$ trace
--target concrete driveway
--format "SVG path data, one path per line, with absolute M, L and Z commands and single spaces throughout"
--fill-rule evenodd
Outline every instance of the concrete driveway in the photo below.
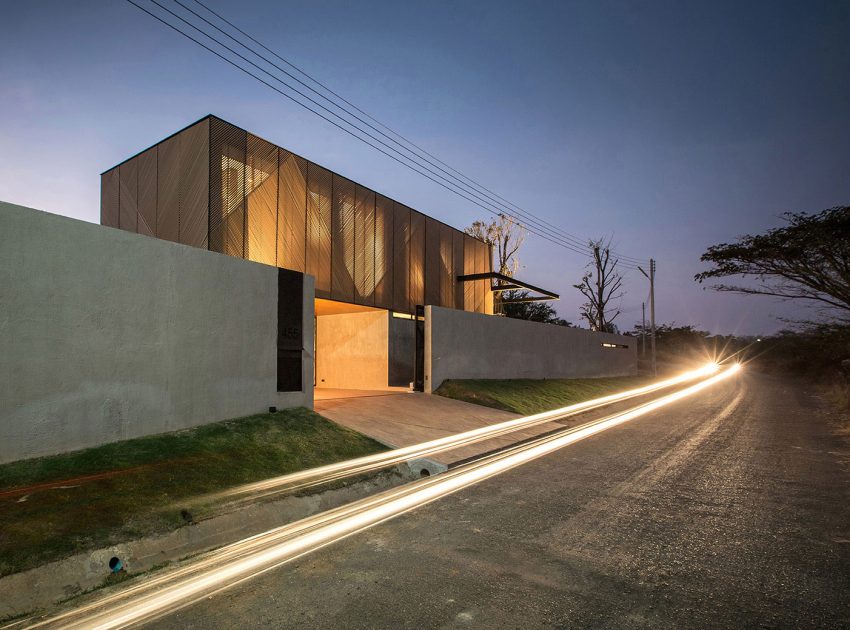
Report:
M 403 447 L 516 418 L 516 414 L 433 395 L 418 393 L 363 392 L 359 394 L 347 390 L 335 398 L 325 397 L 315 402 L 315 411 L 341 425 L 355 430 L 393 448 Z M 438 467 L 450 467 L 460 462 L 563 427 L 563 424 L 549 423 L 532 428 L 432 456 L 428 459 L 437 463 Z

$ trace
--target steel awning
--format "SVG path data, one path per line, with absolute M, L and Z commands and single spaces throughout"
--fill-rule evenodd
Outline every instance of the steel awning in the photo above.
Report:
M 554 292 L 546 290 L 509 276 L 496 272 L 486 272 L 482 273 L 468 274 L 457 276 L 457 280 L 461 282 L 481 280 L 491 280 L 490 292 L 497 293 L 504 291 L 518 289 L 524 289 L 539 294 L 539 296 L 529 296 L 524 298 L 502 299 L 501 304 L 534 302 L 538 301 L 555 300 L 559 300 L 560 296 Z

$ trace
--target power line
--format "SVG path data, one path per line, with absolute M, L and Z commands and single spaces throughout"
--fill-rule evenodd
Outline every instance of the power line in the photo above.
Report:
M 309 75 L 272 51 L 214 11 L 210 9 L 199 0 L 195 0 L 196 3 L 249 39 L 335 96 L 353 108 L 403 140 L 406 144 L 415 147 L 410 148 L 384 132 L 359 116 L 353 113 L 319 91 L 305 83 L 246 44 L 225 31 L 185 5 L 181 0 L 172 0 L 177 4 L 242 47 L 329 103 L 334 107 L 368 127 L 399 147 L 404 151 L 414 156 L 413 161 L 422 166 L 420 159 L 432 166 L 453 180 L 466 190 L 489 205 L 498 208 L 499 213 L 504 213 L 498 201 L 499 197 L 456 170 L 450 167 L 405 138 L 390 129 L 333 91 L 321 84 Z M 587 248 L 586 243 L 562 231 L 529 212 L 517 207 L 519 213 L 524 221 L 531 223 L 539 230 L 546 232 L 557 238 L 566 240 L 581 248 Z M 370 137 L 389 149 L 401 154 L 398 150 L 391 147 L 379 139 L 364 131 Z M 427 167 L 423 167 L 436 176 L 446 179 Z M 305 96 L 309 100 L 318 106 L 323 107 L 310 98 Z M 449 172 L 453 171 L 464 179 L 461 179 Z M 356 127 L 357 125 L 346 120 L 346 123 Z M 444 169 L 440 164 L 447 167 L 450 171 Z M 285 81 L 280 81 L 291 88 Z M 432 157 L 435 161 L 430 160 L 427 156 Z M 468 184 L 464 180 L 470 181 L 472 185 Z M 345 120 L 334 113 L 339 119 Z M 511 204 L 502 198 L 505 203 Z M 410 159 L 406 154 L 405 159 Z
M 449 181 L 437 173 L 426 166 L 422 166 L 418 159 L 423 159 L 429 164 L 435 167 L 454 180 L 451 183 L 456 186 L 459 184 L 465 191 L 491 207 L 487 210 L 499 214 L 507 214 L 499 206 L 494 197 L 485 193 L 481 193 L 486 199 L 481 197 L 477 188 L 470 186 L 433 162 L 423 157 L 420 153 L 411 150 L 366 121 L 342 107 L 337 103 L 320 92 L 311 87 L 255 50 L 211 22 L 188 7 L 179 0 L 174 0 L 174 2 L 239 45 L 248 51 L 280 71 L 301 85 L 343 112 L 359 121 L 400 147 L 405 151 L 415 156 L 413 160 L 369 133 L 364 131 L 355 124 L 343 118 L 334 112 L 332 112 L 308 96 L 293 88 L 289 84 L 248 60 L 246 61 L 255 67 L 307 99 L 312 103 L 320 107 L 325 111 L 364 133 L 370 138 L 378 142 L 388 149 L 393 151 L 408 160 L 412 161 L 432 174 L 445 181 Z M 521 226 L 523 221 L 531 224 L 534 228 L 533 233 L 540 236 L 539 232 L 542 231 L 548 236 L 557 240 L 562 240 L 564 237 L 556 233 L 546 227 L 547 223 L 534 215 L 519 209 L 524 215 L 521 221 L 517 221 Z M 261 47 L 268 51 L 269 49 L 249 35 L 215 12 L 210 9 L 199 0 L 195 0 L 196 3 L 251 40 L 255 42 Z M 312 77 L 272 51 L 270 53 L 298 71 L 330 92 L 345 102 L 350 104 L 349 102 L 321 84 Z M 222 43 L 218 40 L 189 22 L 170 11 L 168 12 L 177 17 L 217 43 L 221 45 L 243 59 L 246 59 Z M 571 242 L 569 238 L 565 241 L 576 247 L 580 248 L 583 255 L 590 253 L 590 249 L 587 244 L 573 237 Z M 375 121 L 375 119 L 352 104 L 351 107 L 362 113 L 367 117 Z M 631 264 L 632 261 L 624 259 L 623 264 Z M 150 0 L 161 7 L 161 5 L 155 0 Z M 468 179 L 463 174 L 458 172 L 463 178 Z M 386 127 L 386 126 L 376 120 L 379 125 Z M 391 129 L 387 128 L 390 132 L 396 134 Z M 441 163 L 443 163 L 435 157 L 434 159 Z M 527 225 L 522 226 L 529 230 Z M 406 142 L 411 143 L 405 139 Z
M 345 128 L 340 126 L 301 102 L 287 94 L 285 96 L 360 140 L 411 169 L 487 211 L 494 214 L 509 216 L 531 233 L 573 252 L 586 256 L 590 251 L 587 246 L 564 241 L 530 217 L 527 222 L 532 223 L 533 227 L 526 225 L 520 220 L 498 207 L 491 204 L 491 199 L 485 199 L 463 182 L 454 177 L 457 182 L 449 180 L 422 164 L 417 160 L 405 155 L 343 117 L 324 106 L 284 81 L 245 57 L 191 22 L 175 13 L 155 0 L 150 0 L 156 5 L 236 56 L 309 101 L 326 112 L 397 154 L 402 158 L 412 163 L 451 185 L 447 186 L 426 175 L 419 170 L 389 154 Z M 333 105 L 347 114 L 351 113 L 291 75 L 272 62 L 190 9 L 177 0 L 175 2 L 200 19 L 228 37 L 247 50 L 283 72 Z M 269 87 L 273 87 L 243 67 L 203 44 L 180 29 L 156 15 L 144 9 L 134 2 L 131 3 L 188 38 L 236 67 Z M 631 261 L 625 260 L 621 263 L 624 267 L 631 266 Z M 458 183 L 462 186 L 463 195 L 457 191 Z M 407 151 L 419 156 L 402 145 L 396 142 L 400 146 Z M 470 194 L 478 200 L 469 199 Z M 391 140 L 386 134 L 381 134 Z M 361 118 L 354 116 L 362 122 Z
M 314 83 L 378 125 L 417 151 L 410 151 L 433 165 L 437 166 L 425 157 L 431 158 L 437 163 L 445 167 L 471 184 L 492 200 L 499 200 L 521 212 L 532 216 L 564 238 L 573 242 L 578 246 L 584 248 L 588 246 L 585 241 L 566 232 L 509 201 L 441 160 L 401 134 L 375 118 L 330 88 L 302 69 L 281 56 L 260 42 L 199 0 L 194 0 L 194 2 L 226 24 Z M 354 116 L 380 133 L 385 137 L 389 137 L 358 117 Z M 333 104 L 352 116 L 354 115 L 349 112 L 335 103 Z M 333 100 L 322 95 L 329 103 Z M 402 147 L 402 144 L 390 138 L 395 143 Z M 174 1 L 185 7 L 179 0 Z M 312 89 L 315 93 L 320 94 L 317 90 Z M 301 85 L 307 85 L 300 81 Z M 255 53 L 252 49 L 245 47 Z M 445 173 L 444 169 L 439 169 Z
M 233 61 L 214 51 L 175 26 L 146 10 L 146 12 L 206 49 L 220 57 L 264 84 L 281 93 L 308 110 L 398 162 L 420 174 L 489 212 L 496 215 L 505 214 L 502 210 L 487 203 L 487 200 L 468 190 L 462 189 L 463 195 L 456 190 L 456 184 L 391 147 L 301 92 L 284 81 L 270 73 L 192 23 L 162 5 L 156 0 L 151 0 L 151 2 L 230 52 L 309 101 L 329 114 L 397 154 L 406 162 L 378 147 L 294 98 L 282 92 Z M 582 255 L 586 253 L 569 244 L 560 241 L 550 234 L 541 233 L 537 227 L 533 229 L 518 220 L 516 221 L 528 231 L 555 244 Z M 417 167 L 422 168 L 443 181 L 438 181 L 422 172 Z M 478 200 L 471 199 L 465 194 L 470 194 Z M 447 186 L 442 182 L 447 182 L 451 187 Z M 138 6 L 134 1 L 130 3 Z M 416 166 L 406 163 L 411 162 Z
M 563 239 L 532 219 L 528 221 L 533 228 L 492 204 L 491 198 L 482 198 L 475 189 L 454 178 L 459 184 L 440 175 L 417 160 L 402 153 L 323 105 L 226 45 L 204 30 L 172 11 L 155 0 L 150 0 L 158 7 L 189 26 L 240 59 L 251 65 L 333 117 L 383 146 L 399 156 L 393 155 L 289 94 L 279 89 L 233 60 L 206 45 L 178 27 L 133 1 L 127 0 L 131 4 L 203 48 L 285 97 L 406 167 L 490 213 L 509 216 L 531 233 L 575 253 L 586 256 L 590 248 Z M 176 0 L 177 4 L 225 35 L 250 52 L 278 69 L 347 114 L 352 114 L 258 53 Z M 634 263 L 624 257 L 622 267 L 634 268 Z M 400 146 L 410 153 L 418 155 L 396 142 Z M 363 122 L 359 117 L 354 117 Z
M 377 119 L 305 71 L 262 43 L 199 0 L 194 0 L 195 3 L 270 54 L 382 128 L 417 151 L 407 150 L 439 168 L 436 164 L 426 158 L 430 158 L 465 180 L 493 201 L 498 200 L 514 208 L 520 213 L 535 218 L 546 230 L 546 226 L 557 235 L 589 252 L 587 241 L 569 233 L 513 203 L 438 158 L 428 151 Z M 403 145 L 353 114 L 313 88 L 308 88 L 343 111 L 351 115 L 400 146 Z M 613 254 L 620 260 L 631 263 L 643 263 L 643 259 L 627 256 L 612 250 Z M 277 65 L 258 54 L 252 49 L 239 42 L 244 47 L 269 63 L 280 69 Z M 173 0 L 195 15 L 198 15 L 178 0 Z M 286 74 L 306 87 L 307 85 L 282 69 Z M 213 25 L 219 32 L 224 32 Z M 447 172 L 440 167 L 440 171 Z M 232 36 L 227 35 L 236 41 Z
M 498 214 L 462 192 L 439 180 L 432 177 L 377 146 L 296 99 L 238 64 L 150 11 L 142 7 L 133 0 L 126 0 L 131 4 L 185 37 L 266 86 L 311 112 L 348 134 L 370 146 L 390 158 L 464 199 L 485 210 L 494 214 Z M 586 253 L 531 229 L 526 226 L 522 226 L 529 232 L 580 255 L 584 256 Z
M 505 213 L 490 195 L 482 193 L 485 197 L 480 196 L 479 191 L 433 163 L 416 152 L 411 150 L 389 136 L 373 125 L 347 110 L 271 61 L 194 11 L 178 0 L 173 1 L 199 19 L 208 24 L 243 48 L 267 63 L 346 114 L 356 119 L 415 157 L 411 158 L 392 147 L 338 114 L 333 112 L 279 78 L 234 51 L 201 29 L 167 9 L 165 10 L 263 72 L 338 119 L 355 128 L 388 149 L 423 168 L 433 175 L 446 181 L 452 181 L 454 186 L 460 185 L 464 191 L 490 206 L 500 214 Z M 555 238 L 561 239 L 557 233 L 553 234 L 533 215 L 522 218 L 533 225 L 536 230 L 546 232 Z M 450 180 L 420 163 L 421 158 L 450 177 Z M 157 0 L 150 0 L 158 6 L 164 8 Z M 577 247 L 586 247 L 586 244 L 576 244 Z M 200 5 L 206 8 L 204 4 L 195 0 Z M 217 17 L 217 13 L 207 9 Z M 254 39 L 246 35 L 250 40 Z

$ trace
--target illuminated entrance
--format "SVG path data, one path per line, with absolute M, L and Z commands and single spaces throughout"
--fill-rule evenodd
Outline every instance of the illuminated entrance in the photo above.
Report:
M 317 388 L 364 390 L 384 390 L 392 388 L 408 388 L 414 380 L 415 332 L 415 321 L 413 316 L 380 308 L 319 298 L 315 299 L 314 383 Z

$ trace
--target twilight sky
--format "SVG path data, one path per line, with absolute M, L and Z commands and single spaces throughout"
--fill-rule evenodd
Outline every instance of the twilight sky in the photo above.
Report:
M 850 2 L 428 2 L 294 2 L 206 0 L 209 6 L 391 127 L 520 206 L 582 238 L 608 236 L 628 256 L 658 259 L 657 321 L 690 324 L 715 332 L 764 335 L 782 326 L 777 316 L 800 316 L 800 309 L 769 299 L 706 292 L 692 280 L 705 246 L 778 225 L 782 211 L 817 210 L 850 202 Z M 486 213 L 367 147 L 196 46 L 123 0 L 34 1 L 0 4 L 0 199 L 94 222 L 99 220 L 99 173 L 210 112 L 456 227 L 464 227 Z M 581 297 L 571 286 L 581 276 L 584 259 L 531 235 L 521 251 L 522 279 L 561 292 L 558 314 L 576 323 Z M 641 275 L 630 270 L 618 325 L 627 330 L 637 321 L 649 288 Z

